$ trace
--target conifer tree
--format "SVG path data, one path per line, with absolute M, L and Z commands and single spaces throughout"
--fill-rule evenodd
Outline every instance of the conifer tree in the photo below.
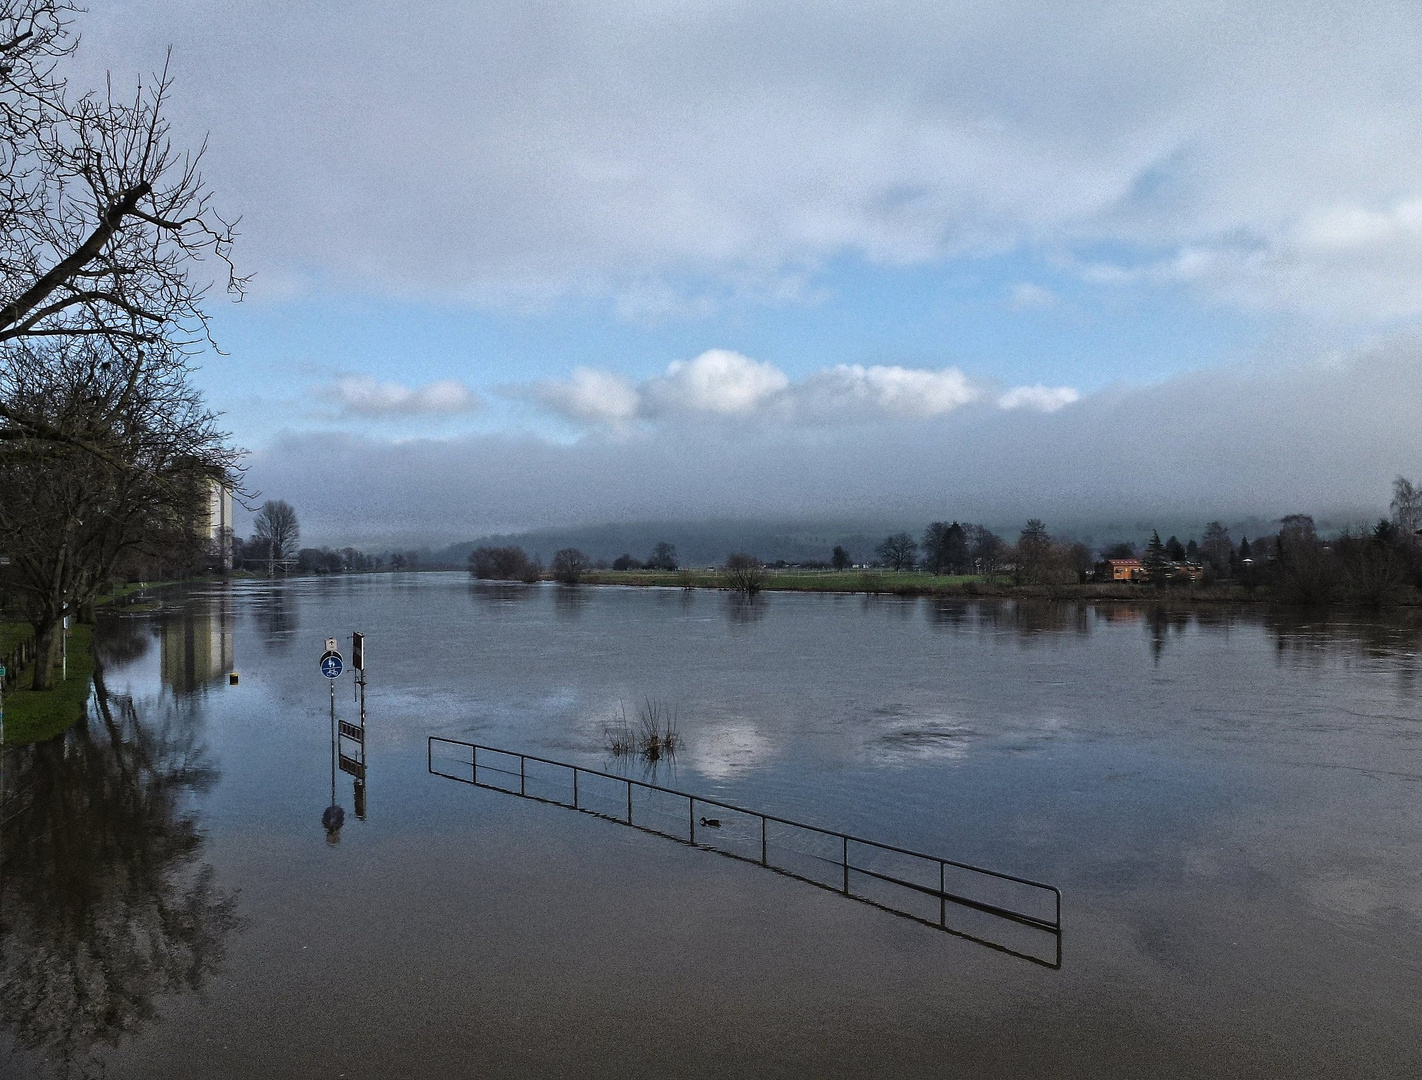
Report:
M 1163 585 L 1168 577 L 1170 567 L 1170 563 L 1165 546 L 1159 537 L 1158 530 L 1154 530 L 1143 560 L 1143 566 L 1148 580 L 1152 583 L 1158 585 Z

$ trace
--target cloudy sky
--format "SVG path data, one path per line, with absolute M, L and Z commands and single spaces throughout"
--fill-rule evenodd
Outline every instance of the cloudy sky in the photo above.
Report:
M 462 539 L 488 530 L 663 517 L 969 516 L 1007 526 L 1034 512 L 1080 522 L 1111 514 L 1377 516 L 1393 475 L 1422 473 L 1422 9 L 1414 3 L 777 3 L 186 3 L 109 1 L 84 18 L 77 81 L 130 81 L 173 55 L 175 128 L 187 140 L 209 139 L 206 173 L 223 212 L 242 215 L 240 264 L 257 275 L 243 304 L 213 298 L 215 331 L 227 355 L 207 357 L 200 379 L 250 457 L 250 486 L 297 503 L 311 542 Z

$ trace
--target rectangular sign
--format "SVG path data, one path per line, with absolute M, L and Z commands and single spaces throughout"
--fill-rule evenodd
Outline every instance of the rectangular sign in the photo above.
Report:
M 365 765 L 343 754 L 339 754 L 339 766 L 342 771 L 352 775 L 358 779 L 364 780 L 365 776 Z
M 341 736 L 363 744 L 364 736 L 364 729 L 358 725 L 343 720 L 339 720 L 339 731 Z
M 364 672 L 364 635 L 359 632 L 352 632 L 352 667 L 356 670 Z

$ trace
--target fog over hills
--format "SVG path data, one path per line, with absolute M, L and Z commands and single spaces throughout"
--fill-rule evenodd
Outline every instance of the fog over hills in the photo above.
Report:
M 247 485 L 263 497 L 284 497 L 298 506 L 305 543 L 440 547 L 481 537 L 551 529 L 549 535 L 582 536 L 597 551 L 645 547 L 654 530 L 601 531 L 587 527 L 610 522 L 848 522 L 811 529 L 809 539 L 770 543 L 769 537 L 803 532 L 783 525 L 765 526 L 733 546 L 765 540 L 762 557 L 807 550 L 839 536 L 868 535 L 945 518 L 985 523 L 1011 536 L 1028 517 L 1042 517 L 1054 531 L 1098 539 L 1137 538 L 1152 527 L 1189 532 L 1212 520 L 1267 523 L 1291 512 L 1312 513 L 1324 527 L 1372 521 L 1385 512 L 1393 477 L 1422 475 L 1422 350 L 1409 339 L 1312 362 L 1224 368 L 1181 376 L 1150 386 L 1102 391 L 1047 414 L 968 404 L 945 416 L 810 424 L 751 413 L 728 418 L 684 417 L 618 430 L 590 430 L 570 441 L 517 433 L 388 441 L 348 434 L 288 434 L 251 458 Z M 718 526 L 704 542 L 686 532 L 686 558 L 722 558 L 735 533 Z

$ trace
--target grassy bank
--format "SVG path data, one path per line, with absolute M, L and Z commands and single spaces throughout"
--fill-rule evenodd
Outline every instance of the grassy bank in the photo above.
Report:
M 92 646 L 93 627 L 78 623 L 71 628 L 68 640 L 67 678 L 60 682 L 57 672 L 55 686 L 46 692 L 26 689 L 31 673 L 28 669 L 8 673 L 12 684 L 4 693 L 4 743 L 8 746 L 38 742 L 57 735 L 83 716 L 89 695 L 95 662 Z M 137 595 L 171 582 L 123 584 L 96 600 L 96 607 L 119 606 L 131 610 L 141 610 L 144 605 L 133 606 Z M 10 650 L 33 637 L 33 630 L 28 623 L 0 622 L 0 657 L 8 655 Z
M 95 662 L 92 649 L 92 626 L 79 625 L 72 628 L 68 640 L 67 678 L 60 681 L 57 672 L 55 686 L 50 690 L 8 689 L 4 695 L 4 741 L 7 746 L 37 742 L 58 734 L 82 717 L 88 699 Z M 15 624 L 7 624 L 0 628 L 0 633 L 11 630 Z
M 783 570 L 767 569 L 765 589 L 774 591 L 895 592 L 912 588 L 935 591 L 983 583 L 984 578 L 964 576 L 939 576 L 909 571 L 825 571 L 790 569 Z M 630 570 L 626 571 L 594 570 L 584 574 L 582 580 L 590 584 L 600 584 L 708 588 L 726 588 L 725 573 L 718 569 L 684 569 L 673 571 Z

